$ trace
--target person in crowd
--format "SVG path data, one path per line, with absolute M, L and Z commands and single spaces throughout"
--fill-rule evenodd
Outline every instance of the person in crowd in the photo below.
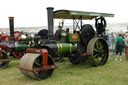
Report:
M 120 57 L 120 61 L 122 61 L 122 54 L 125 44 L 124 38 L 122 38 L 122 34 L 120 32 L 118 35 L 118 39 L 117 37 L 115 46 L 116 50 L 116 56 L 115 60 L 119 59 L 118 58 L 118 53 Z
M 125 43 L 125 52 L 126 58 L 128 61 L 128 33 L 127 31 L 124 35 Z
M 109 36 L 109 45 L 112 51 L 114 51 L 116 38 L 116 34 L 115 34 L 112 32 Z

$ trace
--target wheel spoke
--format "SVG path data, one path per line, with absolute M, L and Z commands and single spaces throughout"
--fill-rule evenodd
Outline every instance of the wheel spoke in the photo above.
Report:
M 105 52 L 105 50 L 101 50 L 101 53 L 104 54 Z
M 37 62 L 35 62 L 35 65 L 39 67 L 42 66 L 42 65 Z
M 99 42 L 97 40 L 96 45 L 97 49 L 101 48 L 99 46 Z
M 96 58 L 98 54 L 96 54 L 92 57 Z
M 92 49 L 96 52 L 98 51 L 96 48 Z
M 102 43 L 99 42 L 99 46 L 102 51 L 103 47 Z

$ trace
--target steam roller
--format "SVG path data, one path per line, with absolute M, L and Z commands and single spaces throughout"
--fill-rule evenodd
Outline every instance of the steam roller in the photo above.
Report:
M 53 72 L 55 67 L 54 62 L 49 54 L 48 56 L 47 53 L 45 53 L 42 55 L 38 53 L 28 53 L 22 57 L 20 63 L 20 69 L 21 67 L 20 71 L 26 76 L 34 79 L 39 80 L 45 79 L 51 76 Z M 35 51 L 39 51 L 41 50 L 37 50 Z M 48 61 L 49 62 L 46 61 L 47 59 Z
M 104 13 L 88 12 L 77 11 L 67 10 L 58 10 L 54 11 L 54 8 L 50 7 L 47 8 L 48 24 L 48 31 L 46 30 L 42 30 L 38 33 L 38 37 L 39 35 L 41 39 L 39 39 L 40 43 L 38 43 L 38 39 L 34 42 L 38 44 L 33 48 L 27 48 L 26 53 L 21 59 L 20 64 L 18 67 L 23 74 L 28 77 L 30 77 L 37 80 L 42 80 L 50 77 L 54 71 L 55 67 L 56 69 L 57 67 L 53 60 L 57 60 L 53 58 L 55 57 L 62 57 L 60 56 L 68 57 L 69 61 L 73 64 L 75 65 L 83 63 L 89 60 L 92 65 L 95 66 L 101 66 L 105 65 L 108 59 L 109 52 L 108 50 L 108 46 L 106 40 L 105 30 L 106 24 L 104 16 L 105 17 L 112 17 L 115 15 L 111 14 Z M 71 19 L 73 20 L 73 29 L 69 30 L 69 28 L 66 28 L 66 30 L 63 29 L 64 21 L 63 19 Z M 95 19 L 96 24 L 95 26 L 96 30 L 94 30 L 92 25 L 88 24 L 83 24 L 82 21 L 83 19 L 88 20 Z M 54 35 L 54 19 L 61 19 L 62 17 L 62 19 L 59 23 L 58 30 L 57 29 Z M 43 39 L 42 37 L 45 35 L 45 36 Z

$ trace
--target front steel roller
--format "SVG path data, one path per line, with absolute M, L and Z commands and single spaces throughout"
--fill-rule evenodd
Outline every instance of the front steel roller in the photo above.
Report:
M 28 53 L 22 57 L 20 63 L 20 67 L 24 68 L 29 69 L 39 68 L 43 66 L 42 55 L 37 53 Z M 21 69 L 20 70 L 25 76 L 33 78 L 38 80 L 42 80 L 47 78 L 51 76 L 54 70 L 54 69 L 43 70 L 39 71 L 29 71 Z M 54 63 L 51 57 L 48 55 L 48 64 L 49 66 L 54 64 Z
M 91 55 L 92 56 L 88 56 L 90 63 L 95 66 L 99 66 L 103 65 L 107 62 L 108 58 L 109 50 L 108 51 L 108 46 L 106 42 L 103 38 L 99 37 L 100 38 L 92 38 L 89 42 L 87 48 L 87 53 Z
M 10 61 L 9 57 L 6 52 L 2 50 L 1 52 L 0 61 L 0 68 L 4 68 L 8 67 L 9 61 Z

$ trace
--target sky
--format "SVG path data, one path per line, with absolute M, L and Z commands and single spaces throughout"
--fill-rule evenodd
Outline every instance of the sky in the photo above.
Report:
M 83 11 L 100 12 L 107 13 L 111 13 L 115 14 L 115 17 L 113 18 L 108 18 L 106 19 L 108 23 L 121 23 L 125 22 L 128 23 L 128 13 L 127 8 L 128 5 L 127 0 L 0 0 L 0 28 L 9 27 L 9 24 L 8 17 L 11 16 L 15 17 L 15 27 L 26 27 L 43 26 L 47 26 L 47 12 L 46 8 L 49 7 L 54 7 L 54 10 L 63 9 L 76 10 Z

